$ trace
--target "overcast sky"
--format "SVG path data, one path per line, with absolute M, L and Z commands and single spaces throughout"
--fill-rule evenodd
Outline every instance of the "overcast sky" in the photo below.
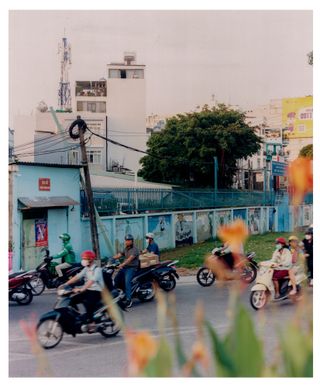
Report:
M 69 75 L 72 86 L 75 80 L 95 80 L 106 76 L 106 63 L 122 60 L 124 51 L 136 51 L 137 63 L 146 65 L 147 114 L 170 114 L 189 111 L 200 105 L 210 103 L 213 93 L 217 101 L 238 105 L 244 108 L 266 103 L 272 98 L 293 97 L 312 94 L 312 67 L 307 64 L 307 54 L 312 48 L 312 11 L 306 11 L 108 11 L 31 11 L 11 11 L 9 17 L 9 48 L 10 126 L 14 113 L 30 114 L 42 98 L 49 106 L 57 107 L 57 94 L 60 71 L 60 58 L 58 54 L 58 45 L 65 31 L 72 46 L 72 64 Z

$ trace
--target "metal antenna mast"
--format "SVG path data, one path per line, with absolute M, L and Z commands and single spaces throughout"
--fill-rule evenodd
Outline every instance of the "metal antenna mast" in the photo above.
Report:
M 59 49 L 58 53 L 61 54 L 61 67 L 60 80 L 58 94 L 58 102 L 59 110 L 64 111 L 71 111 L 71 92 L 70 83 L 68 77 L 68 70 L 71 64 L 71 46 L 68 42 L 66 37 L 62 37 L 62 44 L 59 44 Z

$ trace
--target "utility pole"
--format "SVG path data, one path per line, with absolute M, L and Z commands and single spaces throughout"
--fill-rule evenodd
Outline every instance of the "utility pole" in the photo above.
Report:
M 90 223 L 91 237 L 93 249 L 96 255 L 96 258 L 100 266 L 101 265 L 99 243 L 95 210 L 94 206 L 90 175 L 89 171 L 87 155 L 84 137 L 84 134 L 87 128 L 87 123 L 83 120 L 78 115 L 76 120 L 72 123 L 69 129 L 69 134 L 71 138 L 75 139 L 79 138 L 82 158 L 82 165 L 84 173 L 85 183 L 85 190 L 88 204 Z M 73 133 L 73 129 L 78 125 L 78 133 Z

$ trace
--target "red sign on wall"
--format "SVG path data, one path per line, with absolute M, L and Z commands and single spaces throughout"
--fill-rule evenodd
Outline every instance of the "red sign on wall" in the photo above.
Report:
M 38 183 L 39 192 L 40 191 L 50 191 L 51 184 L 50 179 L 51 178 L 39 178 Z

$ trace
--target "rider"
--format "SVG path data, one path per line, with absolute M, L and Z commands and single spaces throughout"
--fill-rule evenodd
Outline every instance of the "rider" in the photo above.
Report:
M 142 251 L 142 253 L 148 253 L 146 252 L 152 253 L 158 256 L 159 259 L 160 255 L 160 251 L 157 243 L 155 242 L 154 241 L 154 234 L 152 233 L 147 233 L 146 236 L 146 240 L 148 241 L 148 245 L 145 250 Z
M 130 234 L 125 235 L 125 246 L 124 250 L 113 257 L 114 259 L 118 259 L 124 255 L 125 259 L 123 263 L 118 266 L 120 270 L 117 274 L 114 280 L 116 287 L 122 287 L 120 286 L 124 278 L 125 286 L 125 292 L 127 303 L 127 307 L 132 307 L 131 294 L 131 282 L 135 274 L 139 268 L 140 263 L 139 262 L 139 252 L 138 248 L 134 244 L 134 237 Z
M 56 266 L 55 268 L 57 273 L 59 277 L 63 277 L 62 269 L 65 269 L 71 267 L 74 262 L 75 264 L 75 254 L 73 250 L 72 246 L 70 242 L 71 237 L 68 233 L 64 233 L 59 236 L 59 238 L 62 239 L 63 246 L 63 249 L 57 254 L 51 257 L 55 259 L 61 258 L 62 263 Z
M 289 269 L 291 269 L 292 263 L 292 255 L 287 245 L 285 238 L 280 237 L 276 239 L 276 249 L 272 255 L 271 262 L 277 263 L 277 267 L 274 271 L 272 280 L 273 280 L 275 291 L 275 299 L 280 298 L 279 288 L 279 284 L 278 280 L 283 278 L 289 275 Z
M 85 250 L 81 255 L 82 260 L 81 263 L 84 267 L 82 271 L 72 278 L 65 283 L 62 287 L 78 282 L 80 279 L 85 278 L 85 284 L 81 287 L 73 290 L 76 294 L 72 300 L 72 305 L 76 305 L 83 302 L 87 312 L 88 328 L 88 332 L 91 333 L 95 331 L 95 323 L 92 321 L 94 312 L 99 301 L 101 301 L 101 293 L 104 287 L 103 275 L 102 274 L 102 269 L 95 264 L 95 260 L 96 256 L 94 252 L 90 250 Z
M 313 228 L 314 227 L 310 226 L 305 234 L 305 238 L 303 239 L 304 249 L 306 259 L 307 263 L 307 267 L 309 272 L 309 277 L 310 281 L 308 285 L 313 286 Z
M 292 255 L 292 264 L 294 265 L 298 262 L 299 256 L 299 249 L 300 251 L 299 245 L 299 241 L 297 237 L 293 235 L 291 236 L 290 236 L 288 240 L 289 242 L 289 249 Z M 290 279 L 292 285 L 292 289 L 289 294 L 292 295 L 296 294 L 296 281 L 293 268 L 292 268 L 288 270 Z

